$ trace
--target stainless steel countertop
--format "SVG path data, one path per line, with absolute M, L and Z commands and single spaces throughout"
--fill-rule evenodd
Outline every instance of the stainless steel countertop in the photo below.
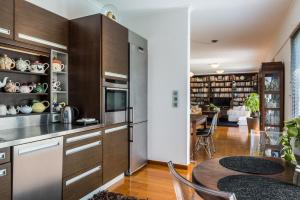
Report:
M 3 148 L 33 142 L 46 139 L 62 136 L 78 132 L 101 128 L 104 126 L 100 124 L 97 125 L 83 126 L 68 124 L 52 123 L 54 124 L 47 124 L 39 126 L 35 126 L 20 128 L 12 129 L 0 130 L 0 148 Z

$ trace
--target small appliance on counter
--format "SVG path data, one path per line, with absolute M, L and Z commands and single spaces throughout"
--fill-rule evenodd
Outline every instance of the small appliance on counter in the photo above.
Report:
M 84 126 L 97 124 L 100 122 L 94 118 L 82 118 L 75 121 L 76 126 L 77 125 L 81 125 Z
M 79 115 L 79 111 L 76 107 L 66 106 L 65 107 L 61 109 L 61 122 L 66 124 L 70 124 L 74 122 L 74 121 L 78 119 Z

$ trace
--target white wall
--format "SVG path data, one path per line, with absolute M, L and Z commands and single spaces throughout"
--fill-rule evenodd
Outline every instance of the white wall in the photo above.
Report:
M 292 118 L 292 114 L 291 83 L 291 42 L 290 38 L 293 33 L 299 27 L 300 19 L 300 0 L 294 0 L 291 5 L 285 18 L 276 38 L 273 44 L 272 51 L 270 52 L 266 61 L 283 61 L 285 65 L 285 120 Z
M 136 16 L 134 17 L 122 16 L 122 23 L 130 29 L 144 37 L 148 40 L 149 58 L 148 81 L 149 88 L 148 99 L 148 159 L 151 160 L 167 162 L 171 160 L 175 163 L 185 165 L 189 163 L 189 74 L 190 45 L 190 14 L 187 8 L 169 10 L 145 16 Z M 178 90 L 179 94 L 179 105 L 177 109 L 172 107 L 172 90 Z

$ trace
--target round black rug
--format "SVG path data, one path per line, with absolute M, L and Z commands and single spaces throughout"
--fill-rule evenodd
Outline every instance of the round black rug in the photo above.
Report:
M 230 192 L 235 193 L 238 200 L 300 200 L 300 187 L 274 179 L 260 176 L 252 175 L 234 175 L 232 176 L 228 176 L 218 181 L 218 188 L 222 191 Z
M 284 167 L 280 164 L 276 162 L 269 160 L 264 159 L 262 158 L 246 156 L 234 156 L 232 157 L 226 157 L 219 160 L 219 163 L 224 167 L 232 170 L 246 173 L 257 174 L 265 174 L 267 175 L 280 173 L 284 171 Z

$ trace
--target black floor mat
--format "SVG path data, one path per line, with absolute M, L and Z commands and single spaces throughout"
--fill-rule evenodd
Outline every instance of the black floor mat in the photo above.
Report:
M 223 167 L 236 171 L 247 173 L 267 175 L 280 173 L 284 171 L 284 167 L 279 163 L 269 160 L 261 158 L 248 156 L 232 156 L 230 157 L 226 157 L 219 160 L 219 162 Z
M 122 194 L 116 193 L 106 191 L 102 191 L 96 194 L 90 199 L 88 200 L 147 200 L 145 199 L 139 199 L 135 197 L 127 196 L 126 196 Z
M 255 175 L 235 175 L 231 176 L 228 176 L 219 180 L 218 183 L 218 188 L 222 191 L 230 192 L 235 194 L 238 200 L 299 200 L 300 196 L 300 187 L 274 179 Z

